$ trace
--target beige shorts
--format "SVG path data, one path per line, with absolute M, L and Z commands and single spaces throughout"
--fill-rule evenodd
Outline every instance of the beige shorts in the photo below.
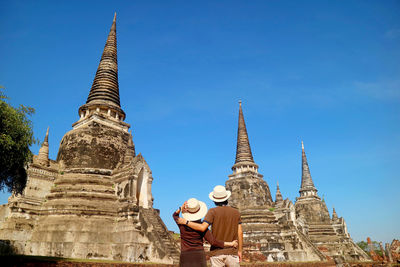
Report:
M 240 267 L 239 258 L 237 255 L 219 255 L 217 256 L 210 257 L 211 265 L 213 267 L 225 267 L 223 266 L 232 267 Z

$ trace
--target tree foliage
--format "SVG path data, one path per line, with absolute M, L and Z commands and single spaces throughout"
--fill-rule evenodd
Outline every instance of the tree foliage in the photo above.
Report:
M 367 242 L 363 241 L 361 241 L 356 243 L 360 248 L 369 254 L 370 254 L 370 249 Z M 380 256 L 382 256 L 382 250 L 381 252 L 379 242 L 375 241 L 372 241 L 372 245 L 374 252 Z
M 32 159 L 32 154 L 29 148 L 32 144 L 37 143 L 33 136 L 32 122 L 29 118 L 34 112 L 33 108 L 28 107 L 21 105 L 17 108 L 12 107 L 7 101 L 8 98 L 3 93 L 3 87 L 0 87 L 0 190 L 7 188 L 9 192 L 23 193 L 22 192 L 26 184 L 27 177 L 26 168 L 28 164 Z
M 360 241 L 360 242 L 355 243 L 364 251 L 368 253 L 369 252 L 368 249 L 368 243 L 364 241 Z

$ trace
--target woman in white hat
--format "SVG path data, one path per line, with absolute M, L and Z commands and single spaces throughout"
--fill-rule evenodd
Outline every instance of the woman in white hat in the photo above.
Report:
M 177 223 L 180 230 L 181 240 L 181 244 L 180 267 L 207 267 L 205 254 L 203 246 L 203 238 L 207 240 L 211 245 L 222 248 L 227 247 L 237 247 L 237 240 L 230 242 L 225 242 L 215 239 L 210 231 L 207 230 L 204 232 L 194 230 L 186 225 L 179 224 Z M 182 216 L 188 221 L 201 223 L 201 218 L 203 218 L 207 212 L 207 207 L 205 203 L 194 198 L 191 198 L 175 211 L 173 215 L 174 220 L 177 222 L 179 218 L 179 215 L 182 211 Z

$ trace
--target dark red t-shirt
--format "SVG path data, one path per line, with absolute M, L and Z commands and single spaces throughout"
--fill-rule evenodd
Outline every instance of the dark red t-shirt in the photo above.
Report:
M 224 247 L 224 242 L 216 239 L 214 237 L 208 229 L 204 232 L 196 231 L 185 225 L 179 224 L 178 225 L 177 221 L 179 217 L 179 213 L 174 212 L 173 217 L 178 226 L 180 230 L 181 244 L 181 251 L 204 250 L 203 245 L 203 238 L 207 240 L 211 245 L 215 247 L 222 248 Z

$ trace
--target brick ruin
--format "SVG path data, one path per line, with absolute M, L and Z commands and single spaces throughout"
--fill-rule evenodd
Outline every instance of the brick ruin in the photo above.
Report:
M 302 142 L 302 175 L 300 191 L 300 195 L 294 204 L 288 199 L 284 200 L 278 184 L 274 202 L 267 182 L 258 171 L 258 166 L 254 161 L 251 150 L 241 104 L 240 101 L 236 157 L 235 163 L 232 168 L 232 173 L 226 183 L 226 187 L 233 192 L 229 204 L 239 209 L 242 215 L 244 238 L 244 258 L 251 261 L 324 261 L 336 258 L 341 258 L 347 261 L 366 261 L 370 260 L 369 256 L 353 242 L 348 232 L 344 219 L 338 216 L 334 209 L 331 217 L 324 201 L 318 195 L 311 176 L 304 148 Z
M 66 133 L 62 139 L 56 160 L 49 159 L 48 131 L 38 154 L 34 158 L 28 169 L 28 182 L 22 195 L 11 195 L 8 204 L 0 206 L 0 239 L 9 240 L 17 254 L 34 255 L 89 259 L 104 259 L 135 262 L 147 262 L 171 263 L 179 261 L 179 248 L 162 221 L 157 210 L 153 209 L 153 199 L 151 188 L 153 179 L 151 170 L 142 155 L 136 153 L 132 135 L 129 131 L 130 125 L 124 122 L 126 116 L 120 105 L 117 58 L 116 20 L 115 15 L 93 83 L 86 103 L 79 108 L 79 120 L 72 125 L 72 130 Z
M 390 245 L 388 244 L 386 244 L 386 252 L 388 256 L 388 261 L 391 262 L 395 262 L 400 263 L 400 240 L 394 239 Z
M 385 244 L 385 248 L 383 247 L 383 243 L 379 241 L 379 250 L 380 254 L 377 253 L 377 249 L 374 245 L 370 237 L 367 238 L 368 250 L 369 254 L 371 258 L 374 262 L 393 263 L 400 263 L 400 241 L 395 239 L 393 240 L 391 244 L 387 243 Z

